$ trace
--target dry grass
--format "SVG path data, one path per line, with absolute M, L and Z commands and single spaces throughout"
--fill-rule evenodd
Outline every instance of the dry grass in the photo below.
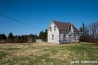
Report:
M 43 42 L 45 43 L 33 43 L 27 44 L 29 43 L 17 44 L 9 44 L 11 43 L 4 44 L 0 44 L 0 65 L 23 65 L 21 64 L 26 65 L 70 65 L 71 61 L 78 60 L 98 60 L 98 47 L 96 47 L 92 44 L 80 43 L 81 44 L 76 43 L 72 44 L 55 44 L 49 43 Z M 77 65 L 82 65 L 80 64 L 74 64 Z M 97 65 L 98 65 L 98 64 L 94 64 Z
M 69 53 L 66 49 L 66 52 L 65 52 L 61 50 L 60 50 L 55 54 L 53 56 L 53 53 L 50 57 L 50 58 L 62 60 L 68 60 L 66 59 L 70 58 Z

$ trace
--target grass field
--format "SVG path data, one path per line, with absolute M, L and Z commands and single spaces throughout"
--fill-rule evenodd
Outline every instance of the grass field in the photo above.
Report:
M 89 43 L 82 43 L 66 44 L 54 44 L 42 43 L 38 43 L 30 44 L 32 43 L 28 44 L 30 43 L 18 44 L 13 44 L 15 43 L 11 44 L 9 43 L 7 44 L 0 44 L 0 65 L 98 65 L 98 46 L 94 46 L 93 44 Z M 81 63 L 83 60 L 83 62 L 86 61 L 93 62 L 93 61 L 96 63 Z M 78 62 L 79 60 L 79 64 Z

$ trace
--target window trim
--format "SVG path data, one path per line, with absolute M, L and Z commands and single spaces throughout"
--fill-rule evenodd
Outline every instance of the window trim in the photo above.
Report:
M 52 40 L 54 40 L 54 35 L 52 35 Z
M 64 34 L 63 38 L 65 41 L 66 37 L 66 34 Z
M 52 27 L 50 27 L 50 31 L 52 31 Z
M 56 31 L 56 26 L 54 26 L 54 31 Z

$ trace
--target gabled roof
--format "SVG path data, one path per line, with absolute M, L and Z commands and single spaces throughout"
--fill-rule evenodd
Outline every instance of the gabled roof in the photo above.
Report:
M 74 33 L 75 32 L 79 32 L 79 31 L 74 25 L 69 22 L 68 23 L 56 21 L 53 20 L 52 22 L 57 26 L 60 31 L 69 31 L 69 30 L 72 25 L 73 28 Z

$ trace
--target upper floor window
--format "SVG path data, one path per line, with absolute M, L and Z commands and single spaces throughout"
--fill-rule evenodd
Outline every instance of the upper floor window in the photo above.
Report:
M 50 31 L 52 31 L 52 27 L 50 27 Z
M 56 31 L 56 26 L 54 26 L 54 31 Z
M 69 31 L 71 31 L 71 24 L 69 27 Z

